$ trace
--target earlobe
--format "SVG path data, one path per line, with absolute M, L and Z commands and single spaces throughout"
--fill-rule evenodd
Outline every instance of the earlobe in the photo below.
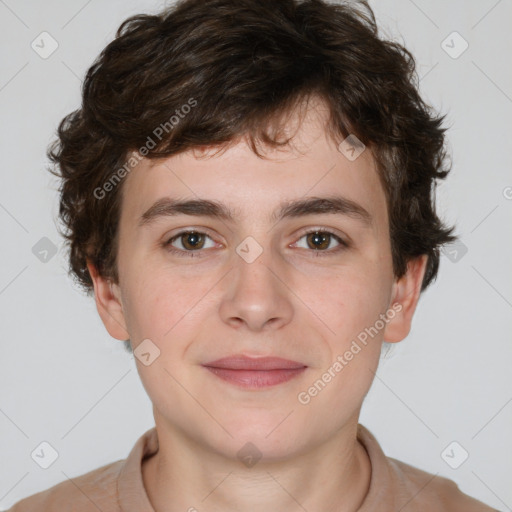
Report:
M 393 318 L 388 322 L 384 331 L 384 340 L 390 343 L 395 343 L 403 340 L 409 334 L 412 323 L 412 319 L 420 296 L 423 277 L 425 273 L 428 259 L 428 255 L 422 255 L 408 262 L 407 273 L 394 283 L 391 305 L 399 304 L 400 308 L 394 306 L 395 314 Z
M 126 328 L 125 318 L 118 285 L 100 275 L 94 264 L 87 260 L 87 267 L 93 282 L 96 307 L 104 325 L 107 330 L 112 337 L 119 340 L 129 340 L 129 334 Z

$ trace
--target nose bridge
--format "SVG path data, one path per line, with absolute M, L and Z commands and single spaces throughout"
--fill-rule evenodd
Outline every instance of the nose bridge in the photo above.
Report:
M 247 237 L 237 248 L 233 256 L 233 270 L 231 274 L 230 281 L 221 305 L 221 314 L 223 321 L 238 326 L 244 324 L 252 330 L 261 330 L 271 324 L 277 327 L 289 322 L 293 311 L 287 287 L 283 284 L 285 269 L 282 260 L 274 253 L 268 243 L 263 245 L 251 237 Z

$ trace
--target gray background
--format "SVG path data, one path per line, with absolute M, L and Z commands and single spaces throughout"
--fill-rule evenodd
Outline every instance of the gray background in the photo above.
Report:
M 465 492 L 501 510 L 512 510 L 512 383 L 511 379 L 512 333 L 512 187 L 511 154 L 512 70 L 510 66 L 512 5 L 510 0 L 450 1 L 386 0 L 372 3 L 384 34 L 405 43 L 417 59 L 423 94 L 434 107 L 448 113 L 449 141 L 454 163 L 451 177 L 438 189 L 439 213 L 449 222 L 456 222 L 463 245 L 442 257 L 439 278 L 421 298 L 411 334 L 383 360 L 364 406 L 361 421 L 373 432 L 389 456 L 454 480 Z M 137 438 L 154 424 L 149 400 L 139 380 L 133 357 L 105 331 L 92 301 L 75 288 L 66 274 L 65 252 L 55 226 L 58 205 L 57 182 L 46 170 L 45 151 L 61 118 L 79 106 L 81 78 L 98 53 L 112 39 L 119 24 L 133 13 L 158 11 L 165 3 L 146 0 L 0 1 L 0 72 L 1 146 L 0 228 L 2 236 L 0 259 L 1 356 L 0 365 L 0 508 L 6 509 L 22 498 L 126 456 Z M 60 453 L 57 461 L 44 471 L 29 456 L 42 441 L 47 441 Z M 455 440 L 470 456 L 458 469 L 452 469 L 440 454 Z M 44 60 L 30 45 L 45 30 L 59 43 L 56 51 Z M 34 254 L 46 236 L 58 251 L 45 262 Z M 466 51 L 454 59 L 463 47 L 454 30 L 470 44 Z M 456 447 L 449 462 L 457 461 L 462 449 Z

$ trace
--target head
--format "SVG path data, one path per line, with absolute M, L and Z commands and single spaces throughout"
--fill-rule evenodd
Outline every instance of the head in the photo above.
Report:
M 448 175 L 441 118 L 419 96 L 413 56 L 397 43 L 380 40 L 372 11 L 365 2 L 337 5 L 317 0 L 184 0 L 158 15 L 140 15 L 127 19 L 87 73 L 83 88 L 83 106 L 63 120 L 49 155 L 62 179 L 60 213 L 70 250 L 70 272 L 88 293 L 94 290 L 98 311 L 109 333 L 118 340 L 130 340 L 133 350 L 148 338 L 161 355 L 149 366 L 136 363 L 159 418 L 220 449 L 230 449 L 228 430 L 245 440 L 257 439 L 276 452 L 319 441 L 356 416 L 377 367 L 382 341 L 399 342 L 407 336 L 419 296 L 437 276 L 440 246 L 456 238 L 435 212 L 435 186 Z M 236 352 L 258 356 L 273 355 L 299 361 L 307 367 L 299 379 L 255 393 L 225 388 L 201 365 Z M 225 427 L 211 429 L 211 421 L 183 389 L 211 406 L 213 416 L 225 419 Z M 290 396 L 301 406 L 276 437 L 264 437 L 291 408 Z M 330 368 L 331 380 L 320 393 L 306 390 Z M 332 365 L 349 350 L 341 368 Z

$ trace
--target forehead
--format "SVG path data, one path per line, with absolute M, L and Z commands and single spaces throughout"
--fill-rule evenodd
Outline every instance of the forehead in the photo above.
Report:
M 267 221 L 275 220 L 276 205 L 312 196 L 321 197 L 328 195 L 341 196 L 360 205 L 372 214 L 372 218 L 387 220 L 386 200 L 371 151 L 367 148 L 354 160 L 347 158 L 346 145 L 339 146 L 339 141 L 333 141 L 326 131 L 327 112 L 321 103 L 310 108 L 302 119 L 292 115 L 284 128 L 286 134 L 292 134 L 291 143 L 283 148 L 261 148 L 264 158 L 257 157 L 244 138 L 219 152 L 219 147 L 199 153 L 196 148 L 165 159 L 154 160 L 144 159 L 130 172 L 123 187 L 122 217 L 129 217 L 131 223 L 136 221 L 156 202 L 164 198 L 197 199 L 210 199 L 224 204 L 233 215 L 240 219 L 250 218 L 257 212 L 265 213 Z

